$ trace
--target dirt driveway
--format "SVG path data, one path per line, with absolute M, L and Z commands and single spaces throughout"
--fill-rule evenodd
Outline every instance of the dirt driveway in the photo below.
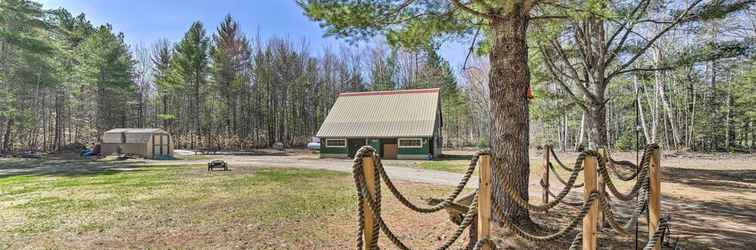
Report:
M 215 159 L 221 159 L 227 162 L 233 167 L 256 167 L 260 166 L 269 167 L 286 167 L 308 169 L 319 169 L 346 172 L 352 172 L 352 161 L 347 159 L 318 159 L 313 155 L 301 155 L 273 156 L 269 155 L 249 156 L 221 155 L 223 156 L 208 156 L 208 159 L 202 160 L 176 161 L 165 161 L 147 160 L 141 161 L 135 164 L 154 165 L 160 165 L 164 164 L 168 165 L 183 164 L 205 164 L 209 161 Z M 394 179 L 398 180 L 439 185 L 456 185 L 462 176 L 461 174 L 408 167 L 406 161 L 385 161 L 384 166 L 389 175 Z M 477 187 L 477 180 L 473 177 L 468 185 L 472 187 Z

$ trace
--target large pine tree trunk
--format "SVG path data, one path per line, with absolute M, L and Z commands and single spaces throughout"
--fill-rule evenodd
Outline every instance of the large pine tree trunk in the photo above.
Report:
M 12 140 L 13 118 L 14 117 L 8 117 L 5 128 L 5 132 L 3 136 L 3 146 L 1 151 L 4 152 L 8 152 L 12 151 L 12 147 L 13 145 Z
M 512 11 L 511 14 L 492 20 L 492 50 L 489 58 L 491 65 L 489 85 L 490 91 L 491 130 L 490 137 L 493 160 L 493 184 L 495 197 L 501 198 L 503 208 L 506 218 L 500 218 L 524 225 L 532 224 L 527 210 L 520 207 L 511 200 L 505 190 L 510 188 L 516 190 L 524 200 L 528 200 L 529 166 L 528 150 L 529 140 L 529 125 L 527 92 L 530 78 L 526 40 L 526 33 L 528 22 L 526 15 L 522 14 L 518 11 Z M 501 175 L 503 179 L 496 178 Z
M 588 120 L 590 131 L 590 141 L 591 143 L 590 148 L 596 149 L 595 148 L 605 147 L 609 146 L 608 141 L 606 119 L 606 106 L 602 103 L 591 103 L 588 108 L 589 108 L 588 113 Z

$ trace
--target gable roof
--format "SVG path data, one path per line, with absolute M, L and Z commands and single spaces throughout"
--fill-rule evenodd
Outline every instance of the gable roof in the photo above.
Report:
M 104 131 L 105 134 L 112 133 L 124 133 L 128 134 L 137 133 L 167 133 L 167 132 L 159 128 L 115 128 L 117 129 L 112 129 L 105 132 Z
M 122 140 L 124 135 L 126 140 L 125 143 L 147 143 L 153 134 L 169 134 L 166 131 L 158 128 L 115 128 L 107 131 L 103 133 L 102 138 L 102 143 L 124 143 Z
M 367 138 L 420 137 L 429 137 L 433 136 L 436 121 L 440 106 L 439 88 L 427 89 L 344 93 L 340 94 L 318 132 L 316 137 Z

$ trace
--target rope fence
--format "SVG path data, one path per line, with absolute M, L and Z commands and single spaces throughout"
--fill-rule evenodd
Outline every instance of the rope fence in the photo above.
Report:
M 492 178 L 502 179 L 503 171 L 493 172 L 490 152 L 482 151 L 474 154 L 464 174 L 455 187 L 445 198 L 432 205 L 413 204 L 392 181 L 372 146 L 364 146 L 354 155 L 353 172 L 358 203 L 356 214 L 357 220 L 356 249 L 379 249 L 378 242 L 382 232 L 396 248 L 410 249 L 409 244 L 396 235 L 381 215 L 382 183 L 386 186 L 394 198 L 407 208 L 418 213 L 429 214 L 443 210 L 456 211 L 463 215 L 454 232 L 435 249 L 448 249 L 458 240 L 465 230 L 469 230 L 470 239 L 465 249 L 495 249 L 495 237 L 491 230 L 491 222 L 496 221 L 501 226 L 524 240 L 541 243 L 556 241 L 566 241 L 570 243 L 569 249 L 598 249 L 597 237 L 604 224 L 609 224 L 606 228 L 620 235 L 630 235 L 631 228 L 636 226 L 644 215 L 648 215 L 648 230 L 649 238 L 644 249 L 653 250 L 661 249 L 665 233 L 669 232 L 670 218 L 661 216 L 660 197 L 660 148 L 655 144 L 649 144 L 644 151 L 642 159 L 637 165 L 627 161 L 614 160 L 605 149 L 601 153 L 591 150 L 580 153 L 572 167 L 563 164 L 549 145 L 545 149 L 542 177 L 540 181 L 543 191 L 541 204 L 534 204 L 521 197 L 512 184 L 504 183 L 501 195 L 494 196 L 492 190 Z M 547 213 L 557 207 L 567 207 L 580 209 L 565 225 L 554 227 L 547 225 L 537 231 L 509 220 L 504 210 L 504 204 L 517 206 L 531 213 Z M 460 205 L 460 197 L 476 170 L 478 170 L 479 186 L 472 194 L 469 205 Z M 633 201 L 631 215 L 625 219 L 618 217 L 614 203 L 627 203 Z M 553 175 L 563 186 L 556 195 L 550 189 L 549 179 Z M 568 194 L 579 196 L 577 188 L 582 188 L 583 202 L 566 201 Z M 617 181 L 632 182 L 630 190 L 623 192 L 619 190 Z M 560 176 L 555 165 L 570 175 L 565 179 Z M 634 173 L 622 173 L 617 167 L 634 170 Z M 582 173 L 583 184 L 575 184 Z

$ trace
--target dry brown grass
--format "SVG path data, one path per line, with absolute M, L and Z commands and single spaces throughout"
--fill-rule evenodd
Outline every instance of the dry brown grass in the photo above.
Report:
M 227 249 L 234 248 L 263 249 L 338 249 L 351 248 L 354 243 L 355 222 L 354 217 L 355 200 L 352 180 L 350 174 L 318 170 L 272 169 L 245 167 L 226 172 L 207 172 L 204 166 L 171 166 L 124 168 L 119 170 L 93 171 L 82 174 L 57 173 L 36 175 L 7 176 L 0 178 L 0 222 L 0 248 L 21 249 L 60 248 L 92 249 L 99 248 L 161 248 Z M 439 245 L 456 227 L 447 220 L 445 215 L 418 215 L 407 211 L 385 193 L 384 216 L 396 232 L 415 247 L 424 248 Z M 402 190 L 412 198 L 440 196 L 449 191 L 448 187 L 400 183 Z M 383 239 L 382 245 L 391 244 Z

